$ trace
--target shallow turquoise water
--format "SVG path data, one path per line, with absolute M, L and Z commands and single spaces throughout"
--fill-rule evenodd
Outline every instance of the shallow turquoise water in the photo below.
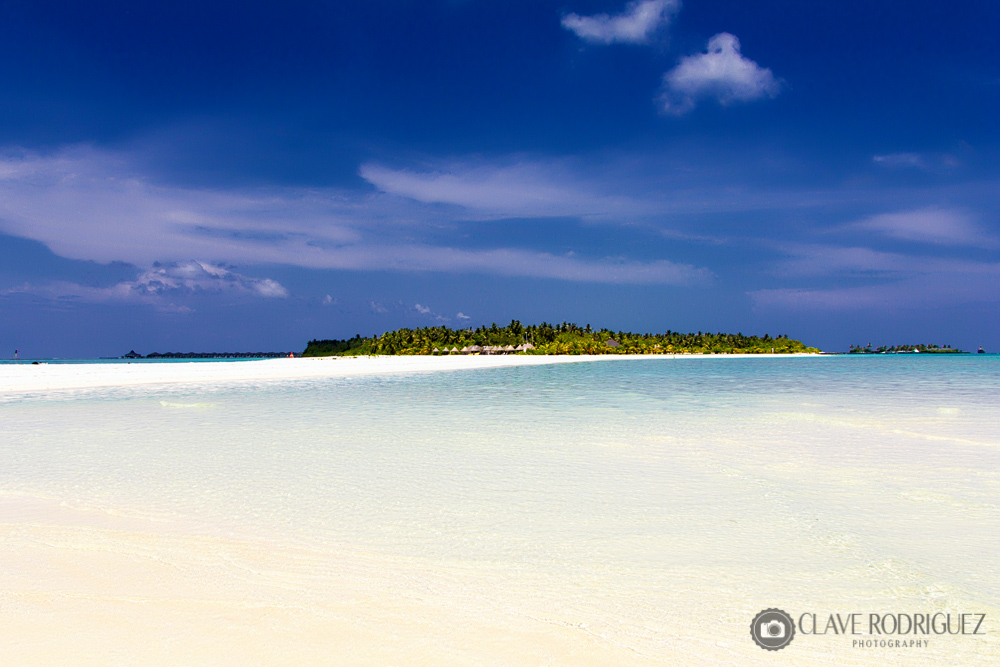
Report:
M 619 361 L 391 376 L 231 385 L 102 389 L 3 399 L 0 410 L 5 435 L 0 442 L 0 493 L 36 494 L 74 504 L 190 518 L 219 534 L 252 532 L 290 543 L 348 546 L 370 553 L 420 559 L 430 568 L 464 567 L 501 589 L 519 585 L 540 598 L 637 637 L 699 633 L 708 618 L 739 642 L 752 613 L 776 603 L 797 609 L 909 610 L 953 606 L 995 608 L 1000 590 L 1000 357 L 879 356 L 857 357 Z M 996 655 L 996 643 L 962 644 L 975 659 Z M 682 618 L 672 611 L 681 600 L 686 608 Z

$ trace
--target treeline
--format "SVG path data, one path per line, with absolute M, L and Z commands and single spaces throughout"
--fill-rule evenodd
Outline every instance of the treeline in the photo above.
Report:
M 184 353 L 176 352 L 160 353 L 154 352 L 144 356 L 132 353 L 121 358 L 152 359 L 213 359 L 217 358 L 221 359 L 240 358 L 273 358 L 288 357 L 292 352 L 241 352 L 200 353 L 190 352 Z
M 641 334 L 605 329 L 593 330 L 589 325 L 582 327 L 572 323 L 524 325 L 515 320 L 503 328 L 494 324 L 473 329 L 455 330 L 444 326 L 413 329 L 400 329 L 369 338 L 359 336 L 346 340 L 311 340 L 301 356 L 412 355 L 447 354 L 454 348 L 512 346 L 530 344 L 534 348 L 521 353 L 528 354 L 662 354 L 681 353 L 704 354 L 782 354 L 820 351 L 784 335 L 775 337 L 720 333 L 683 333 L 670 331 L 660 334 Z
M 941 347 L 931 344 L 880 346 L 873 349 L 870 343 L 865 348 L 858 345 L 852 345 L 849 350 L 849 354 L 887 354 L 910 353 L 965 353 L 962 350 L 945 345 Z

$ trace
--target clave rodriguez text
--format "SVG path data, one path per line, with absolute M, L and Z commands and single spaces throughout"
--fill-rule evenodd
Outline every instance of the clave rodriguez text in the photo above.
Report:
M 955 635 L 986 635 L 983 623 L 987 614 L 977 613 L 954 614 L 939 612 L 934 614 L 908 613 L 867 614 L 867 633 L 863 632 L 865 625 L 864 614 L 854 613 L 843 615 L 839 614 L 829 614 L 825 621 L 815 613 L 806 612 L 800 615 L 798 622 L 799 633 L 806 635 L 823 635 L 827 634 L 848 635 Z

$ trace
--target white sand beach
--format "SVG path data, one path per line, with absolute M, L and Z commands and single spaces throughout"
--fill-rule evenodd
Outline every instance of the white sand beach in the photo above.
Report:
M 29 392 L 154 384 L 258 382 L 264 381 L 347 377 L 364 375 L 463 370 L 633 359 L 724 359 L 746 358 L 769 359 L 818 356 L 812 354 L 761 355 L 481 355 L 421 356 L 387 356 L 290 358 L 244 361 L 206 361 L 163 363 L 95 363 L 91 364 L 41 363 L 34 365 L 30 362 L 0 365 L 0 392 Z

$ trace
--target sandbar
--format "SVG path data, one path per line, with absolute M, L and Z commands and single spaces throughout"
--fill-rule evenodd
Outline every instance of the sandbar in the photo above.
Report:
M 679 354 L 647 355 L 520 355 L 382 356 L 297 358 L 242 361 L 208 361 L 161 363 L 26 363 L 0 365 L 0 393 L 10 394 L 106 387 L 186 383 L 192 384 L 272 381 L 331 378 L 383 374 L 447 371 L 605 361 L 640 360 L 727 359 L 746 358 L 771 360 L 792 357 L 815 357 L 819 355 L 803 353 L 774 355 L 742 354 L 704 355 Z

